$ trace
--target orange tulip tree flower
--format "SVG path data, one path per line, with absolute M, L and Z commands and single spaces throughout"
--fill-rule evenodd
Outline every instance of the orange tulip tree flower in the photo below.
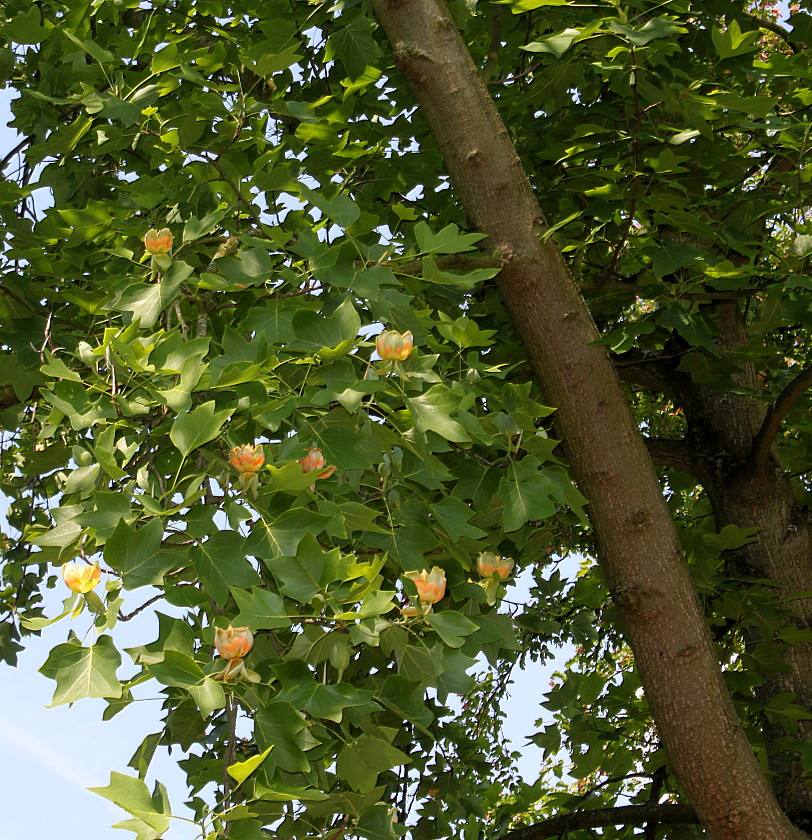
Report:
M 413 334 L 409 331 L 403 334 L 394 330 L 386 330 L 377 336 L 376 345 L 377 351 L 382 360 L 387 361 L 401 362 L 409 358 L 413 349 Z
M 425 570 L 405 572 L 404 576 L 414 582 L 417 589 L 417 593 L 422 607 L 428 606 L 430 608 L 425 612 L 430 612 L 432 605 L 440 601 L 444 596 L 446 588 L 446 579 L 445 572 L 442 568 L 434 566 L 429 573 Z
M 144 243 L 146 252 L 153 256 L 166 254 L 171 250 L 173 242 L 173 236 L 169 228 L 164 228 L 160 230 L 152 229 L 148 230 L 144 237 Z
M 253 635 L 248 627 L 235 628 L 230 625 L 227 629 L 215 628 L 215 646 L 220 656 L 227 660 L 227 665 L 223 670 L 215 674 L 213 678 L 227 682 L 235 680 L 242 677 L 255 684 L 260 681 L 259 675 L 247 668 L 243 660 L 253 647 L 254 642 Z
M 309 473 L 315 471 L 320 471 L 315 477 L 316 479 L 329 478 L 338 468 L 333 465 L 328 466 L 320 448 L 308 448 L 306 456 L 298 461 L 301 466 L 304 473 Z M 315 488 L 315 481 L 308 487 L 312 492 Z
M 70 590 L 78 594 L 85 594 L 91 591 L 100 581 L 101 572 L 98 563 L 91 565 L 71 563 L 66 563 L 61 567 L 63 580 Z
M 477 559 L 477 567 L 479 572 L 483 577 L 488 578 L 498 575 L 499 579 L 504 580 L 511 574 L 515 564 L 511 558 L 503 558 L 491 552 L 482 552 Z
M 480 584 L 484 589 L 487 603 L 492 606 L 496 604 L 500 581 L 505 580 L 512 572 L 515 564 L 511 558 L 505 558 L 490 552 L 482 552 L 477 559 L 477 569 L 484 579 Z
M 239 483 L 242 491 L 255 497 L 258 484 L 257 473 L 265 463 L 265 458 L 262 446 L 246 444 L 232 448 L 229 452 L 229 463 L 239 472 Z

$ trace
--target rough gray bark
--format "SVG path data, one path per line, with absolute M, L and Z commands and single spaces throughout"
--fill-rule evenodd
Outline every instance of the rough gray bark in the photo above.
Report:
M 438 0 L 373 0 L 373 5 L 393 47 L 396 64 L 409 83 L 427 119 L 472 227 L 488 235 L 490 248 L 506 263 L 499 280 L 504 300 L 548 402 L 557 407 L 557 427 L 566 445 L 574 474 L 588 500 L 601 563 L 613 597 L 620 610 L 656 725 L 679 779 L 711 838 L 718 840 L 795 840 L 799 835 L 779 807 L 753 755 L 726 690 L 704 619 L 650 460 L 606 350 L 589 345 L 600 337 L 557 247 L 542 239 L 545 220 L 499 115 L 445 6 Z

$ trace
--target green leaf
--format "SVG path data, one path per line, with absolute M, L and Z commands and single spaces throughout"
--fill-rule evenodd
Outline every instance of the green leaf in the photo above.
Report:
M 191 657 L 181 651 L 167 650 L 162 660 L 149 665 L 148 669 L 151 675 L 164 685 L 184 688 L 191 694 L 204 717 L 225 706 L 226 700 L 224 690 L 220 683 L 205 675 L 199 664 Z
M 728 22 L 727 28 L 714 27 L 711 34 L 712 40 L 720 59 L 724 60 L 751 52 L 757 49 L 757 42 L 761 37 L 761 33 L 757 30 L 743 33 L 737 20 L 733 19 Z
M 456 421 L 451 418 L 451 414 L 460 408 L 460 400 L 445 385 L 437 384 L 421 395 L 407 399 L 407 404 L 415 421 L 415 425 L 419 431 L 431 431 L 435 432 L 447 440 L 454 442 L 468 442 L 470 438 L 463 427 Z
M 248 593 L 244 589 L 234 588 L 232 594 L 240 612 L 233 624 L 237 626 L 247 626 L 253 631 L 264 629 L 287 629 L 291 623 L 286 614 L 283 600 L 280 596 L 265 589 L 257 588 Z
M 475 250 L 475 243 L 485 238 L 485 234 L 471 233 L 461 234 L 456 224 L 450 223 L 437 234 L 433 234 L 429 226 L 422 220 L 415 225 L 414 230 L 415 236 L 421 253 L 433 253 L 452 254 Z
M 521 48 L 529 52 L 542 53 L 549 53 L 558 58 L 562 56 L 577 41 L 581 35 L 581 31 L 577 29 L 569 28 L 560 32 L 546 36 L 538 40 L 528 44 Z
M 377 783 L 379 774 L 411 762 L 408 756 L 382 739 L 367 735 L 363 735 L 356 740 L 347 744 L 338 757 L 336 764 L 336 775 L 348 782 L 352 788 L 360 792 L 370 792 Z
M 350 299 L 346 298 L 329 317 L 325 317 L 320 313 L 305 309 L 298 310 L 293 317 L 293 328 L 300 346 L 319 354 L 326 362 L 347 354 L 352 350 L 361 324 L 361 320 Z
M 475 513 L 461 500 L 454 496 L 448 496 L 431 506 L 431 512 L 452 540 L 458 541 L 463 537 L 477 539 L 486 536 L 486 532 L 467 523 Z
M 114 307 L 120 311 L 131 312 L 134 318 L 138 320 L 141 327 L 150 328 L 155 324 L 161 314 L 177 298 L 182 283 L 191 275 L 193 268 L 186 263 L 177 261 L 172 263 L 169 269 L 159 282 L 147 285 L 140 283 L 129 286 L 121 295 Z
M 330 521 L 332 517 L 301 508 L 296 508 L 268 514 L 268 516 L 253 523 L 251 535 L 247 538 L 245 549 L 247 553 L 260 558 L 264 561 L 273 561 L 280 556 L 295 557 L 300 541 L 309 533 L 321 533 Z M 272 563 L 265 562 L 270 568 Z
M 21 12 L 4 24 L 4 34 L 10 41 L 22 45 L 36 45 L 45 40 L 53 29 L 53 24 L 42 25 L 42 16 L 41 7 L 37 4 L 32 4 L 27 12 Z
M 309 771 L 309 765 L 303 746 L 311 746 L 303 735 L 308 726 L 305 717 L 288 702 L 271 701 L 255 718 L 256 736 L 260 749 L 265 750 L 274 747 L 273 752 L 266 761 L 266 766 L 271 763 L 288 773 L 300 773 Z
M 172 441 L 185 457 L 195 449 L 216 438 L 225 423 L 232 414 L 232 409 L 227 409 L 215 412 L 215 401 L 209 401 L 188 413 L 179 415 L 174 422 L 170 431 L 170 437 Z
M 242 762 L 238 762 L 231 765 L 227 768 L 229 775 L 241 784 L 260 766 L 273 748 L 274 747 L 270 746 L 262 752 L 249 758 Z
M 449 647 L 458 648 L 464 644 L 464 637 L 470 635 L 478 630 L 478 626 L 460 613 L 448 610 L 426 616 L 426 620 Z
M 359 16 L 352 18 L 345 26 L 339 26 L 333 35 L 329 37 L 326 59 L 334 58 L 340 60 L 351 80 L 357 79 L 363 75 L 368 65 L 374 64 L 381 53 L 380 49 L 372 33 L 373 29 L 372 21 L 365 16 Z
M 102 635 L 92 646 L 84 647 L 76 641 L 58 645 L 50 651 L 47 661 L 39 670 L 43 675 L 58 682 L 51 705 L 71 703 L 84 698 L 119 698 L 122 693 L 122 687 L 115 674 L 121 663 L 121 657 L 110 636 Z
M 337 548 L 324 553 L 314 536 L 308 532 L 299 545 L 295 558 L 285 557 L 278 558 L 270 565 L 270 569 L 279 583 L 280 589 L 287 595 L 303 604 L 308 603 L 330 583 L 338 579 L 341 560 L 340 550 Z
M 121 573 L 124 589 L 134 589 L 142 586 L 162 584 L 165 573 L 177 563 L 177 554 L 159 551 L 163 535 L 163 520 L 158 517 L 153 517 L 140 530 L 132 527 L 121 519 L 106 543 L 104 549 L 105 562 L 114 570 Z
M 689 31 L 684 27 L 673 21 L 663 18 L 654 18 L 649 20 L 641 27 L 631 27 L 614 20 L 609 22 L 608 28 L 612 31 L 623 36 L 634 46 L 641 47 L 646 45 L 653 40 L 672 37 Z
M 532 456 L 526 456 L 520 463 L 511 464 L 507 475 L 503 477 L 500 487 L 500 496 L 504 502 L 503 524 L 506 532 L 515 531 L 528 521 L 546 518 L 555 514 L 556 508 L 555 502 L 574 511 L 585 524 L 587 520 L 582 508 L 587 501 L 574 486 L 564 470 L 558 466 L 541 469 L 539 460 Z
M 246 539 L 236 532 L 225 530 L 217 533 L 191 551 L 191 558 L 200 581 L 206 591 L 219 605 L 224 606 L 229 598 L 229 587 L 244 589 L 261 584 L 261 579 L 246 557 Z
M 154 798 L 143 781 L 112 771 L 110 778 L 110 784 L 106 787 L 90 788 L 89 790 L 111 801 L 160 834 L 169 828 L 171 812 L 157 811 Z

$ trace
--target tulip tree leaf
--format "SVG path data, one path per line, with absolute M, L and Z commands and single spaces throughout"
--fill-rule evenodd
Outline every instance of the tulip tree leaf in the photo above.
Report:
M 136 529 L 121 519 L 115 530 L 105 544 L 104 553 L 105 562 L 113 569 L 121 573 L 123 585 L 127 589 L 134 589 L 142 586 L 162 583 L 164 574 L 174 566 L 178 556 L 168 552 L 160 552 L 160 547 L 163 534 L 163 523 L 160 517 L 153 517 L 143 527 Z
M 122 693 L 122 687 L 115 674 L 121 663 L 121 656 L 109 635 L 103 635 L 92 645 L 85 647 L 77 642 L 68 642 L 52 649 L 45 664 L 39 669 L 41 674 L 58 682 L 51 705 L 71 703 L 84 698 L 119 698 Z
M 163 684 L 187 689 L 195 701 L 204 717 L 225 706 L 226 699 L 222 684 L 205 675 L 199 664 L 188 655 L 180 651 L 167 650 L 162 661 L 149 665 L 149 673 Z
M 161 811 L 156 810 L 155 796 L 151 795 L 145 783 L 139 779 L 112 772 L 110 778 L 110 784 L 105 787 L 90 788 L 91 791 L 113 802 L 160 834 L 166 831 L 170 823 L 171 810 Z
M 245 539 L 235 531 L 221 531 L 193 549 L 191 556 L 200 581 L 204 588 L 218 604 L 224 605 L 229 597 L 229 587 L 246 588 L 259 585 L 262 580 L 246 558 Z
M 410 758 L 398 749 L 381 739 L 368 735 L 364 735 L 345 746 L 336 762 L 336 771 L 339 777 L 346 780 L 358 792 L 368 792 L 376 785 L 379 774 L 410 762 Z
M 457 612 L 448 610 L 426 616 L 426 620 L 449 647 L 458 648 L 462 646 L 465 641 L 464 637 L 470 635 L 478 630 L 478 626 L 469 619 Z
M 229 775 L 233 778 L 240 784 L 246 780 L 263 762 L 267 757 L 273 747 L 271 746 L 260 753 L 251 757 L 244 761 L 234 763 L 227 768 Z
M 281 590 L 287 595 L 303 604 L 309 602 L 330 583 L 337 579 L 341 560 L 340 550 L 336 548 L 328 552 L 323 551 L 314 537 L 309 532 L 300 543 L 295 558 L 277 558 L 270 566 L 273 575 L 279 582 Z
M 255 588 L 249 592 L 244 588 L 232 588 L 232 594 L 240 612 L 234 622 L 234 626 L 247 626 L 253 631 L 264 629 L 280 629 L 289 627 L 291 623 L 285 612 L 284 602 L 280 596 L 265 589 Z
M 170 437 L 172 441 L 185 457 L 195 449 L 217 437 L 221 429 L 233 412 L 229 409 L 215 412 L 215 401 L 210 401 L 196 408 L 191 412 L 179 415 L 174 422 L 170 431 Z

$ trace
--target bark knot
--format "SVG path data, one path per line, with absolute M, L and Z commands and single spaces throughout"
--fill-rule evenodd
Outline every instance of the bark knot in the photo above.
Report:
M 635 533 L 639 533 L 645 530 L 648 526 L 650 522 L 650 517 L 648 512 L 642 509 L 636 509 L 624 518 L 624 526 L 625 530 Z

